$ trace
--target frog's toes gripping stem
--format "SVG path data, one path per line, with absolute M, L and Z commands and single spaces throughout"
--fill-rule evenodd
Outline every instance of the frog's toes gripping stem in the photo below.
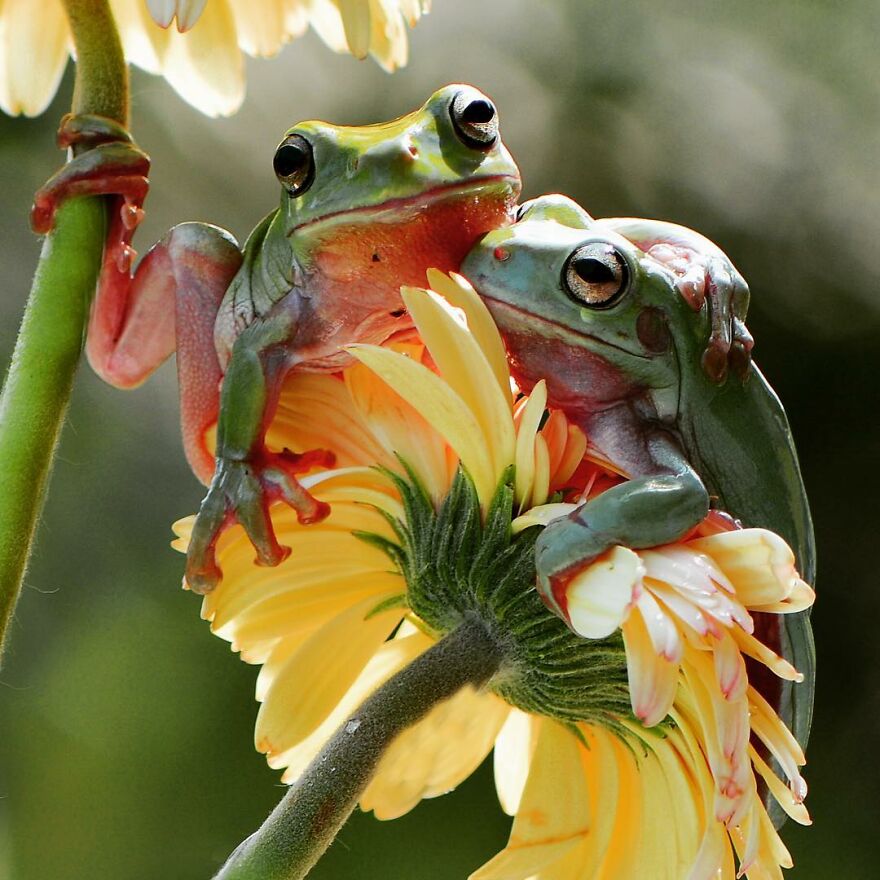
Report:
M 321 521 L 330 513 L 330 505 L 315 499 L 295 477 L 316 467 L 327 468 L 333 466 L 335 458 L 331 452 L 318 449 L 298 454 L 285 449 L 279 453 L 264 451 L 248 460 L 218 459 L 217 469 L 209 491 L 200 508 L 194 527 L 187 555 L 186 582 L 193 591 L 202 594 L 212 591 L 223 577 L 216 560 L 216 545 L 223 531 L 236 522 L 240 523 L 257 551 L 257 565 L 276 566 L 287 558 L 291 550 L 278 543 L 268 509 L 274 501 L 284 501 L 296 511 L 298 522 L 305 525 Z
M 31 213 L 31 226 L 36 233 L 45 234 L 51 230 L 58 206 L 67 199 L 79 196 L 111 195 L 116 197 L 105 262 L 112 260 L 119 272 L 128 272 L 135 255 L 130 245 L 132 234 L 143 217 L 143 203 L 148 190 L 149 157 L 135 145 L 127 131 L 115 121 L 99 116 L 79 116 L 67 115 L 62 120 L 57 140 L 61 148 L 81 146 L 89 149 L 76 155 L 54 175 L 36 192 Z

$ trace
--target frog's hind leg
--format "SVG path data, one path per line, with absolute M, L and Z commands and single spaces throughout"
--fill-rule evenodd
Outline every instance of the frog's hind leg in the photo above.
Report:
M 171 232 L 173 239 L 171 249 L 177 290 L 175 311 L 178 379 L 181 410 L 181 429 L 187 459 L 197 477 L 206 485 L 210 483 L 215 467 L 214 451 L 206 444 L 206 433 L 217 423 L 220 403 L 220 387 L 223 374 L 217 355 L 214 339 L 215 324 L 220 304 L 242 261 L 242 254 L 235 239 L 224 230 L 207 224 L 187 223 L 175 227 Z
M 214 325 L 220 302 L 243 259 L 235 239 L 222 229 L 204 223 L 185 223 L 172 228 L 143 258 L 134 274 L 106 264 L 114 258 L 108 249 L 91 314 L 86 349 L 91 365 L 104 380 L 117 387 L 132 388 L 142 383 L 177 348 L 182 432 L 187 459 L 202 482 L 210 482 L 215 460 L 205 441 L 206 432 L 216 423 L 219 404 L 219 386 L 222 374 L 214 345 Z

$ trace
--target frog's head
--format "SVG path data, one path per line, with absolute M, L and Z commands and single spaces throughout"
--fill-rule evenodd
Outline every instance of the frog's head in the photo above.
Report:
M 480 235 L 511 222 L 520 189 L 519 170 L 499 137 L 498 115 L 493 103 L 475 88 L 452 84 L 434 93 L 420 109 L 393 122 L 364 126 L 339 126 L 317 121 L 304 122 L 289 129 L 274 155 L 274 168 L 282 188 L 279 221 L 291 243 L 296 261 L 305 272 L 318 272 L 328 279 L 351 283 L 360 280 L 376 286 L 424 283 L 424 270 L 430 267 L 454 269 Z
M 546 196 L 522 206 L 515 224 L 486 235 L 467 257 L 461 269 L 483 296 L 506 340 L 516 378 L 527 388 L 539 378 L 547 379 L 551 400 L 569 410 L 599 411 L 643 392 L 651 396 L 660 419 L 672 421 L 677 413 L 681 382 L 680 365 L 709 330 L 677 292 L 673 273 L 624 238 L 596 223 L 579 205 L 562 196 Z

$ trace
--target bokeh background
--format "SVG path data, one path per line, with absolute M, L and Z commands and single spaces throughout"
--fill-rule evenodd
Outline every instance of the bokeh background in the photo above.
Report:
M 161 80 L 134 72 L 133 132 L 155 161 L 147 220 L 137 237 L 141 251 L 180 219 L 210 220 L 242 237 L 278 200 L 271 155 L 285 127 L 305 117 L 358 124 L 390 118 L 418 106 L 436 87 L 451 81 L 473 82 L 495 97 L 505 140 L 522 165 L 526 196 L 563 190 L 598 216 L 652 215 L 695 227 L 723 246 L 751 284 L 757 359 L 788 406 L 815 515 L 819 552 L 819 599 L 814 615 L 819 661 L 816 719 L 807 768 L 814 828 L 786 827 L 797 880 L 878 877 L 880 608 L 877 567 L 880 325 L 880 52 L 880 6 L 873 0 L 710 0 L 705 3 L 560 0 L 435 0 L 435 11 L 412 33 L 410 67 L 391 78 L 369 63 L 333 55 L 312 35 L 288 47 L 277 60 L 249 63 L 247 102 L 232 120 L 208 120 L 185 105 Z M 197 598 L 179 589 L 183 559 L 168 548 L 170 522 L 196 509 L 203 490 L 187 471 L 178 437 L 175 369 L 168 363 L 145 387 L 130 394 L 112 390 L 82 368 L 0 687 L 0 877 L 28 880 L 206 878 L 279 799 L 283 788 L 252 747 L 254 669 L 243 664 L 199 619 Z M 357 814 L 313 875 L 317 878 L 461 879 L 503 845 L 508 831 L 486 766 L 463 787 L 390 824 Z M 39 247 L 26 225 L 31 192 L 60 162 L 51 142 L 54 125 L 70 102 L 71 71 L 49 113 L 36 120 L 0 119 L 0 353 L 10 352 Z

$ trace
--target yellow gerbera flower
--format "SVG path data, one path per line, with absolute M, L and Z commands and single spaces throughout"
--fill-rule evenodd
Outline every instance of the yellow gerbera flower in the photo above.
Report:
M 790 550 L 764 530 L 732 530 L 716 515 L 680 544 L 636 552 L 617 547 L 568 585 L 568 610 L 579 636 L 543 606 L 534 588 L 533 540 L 540 527 L 621 478 L 591 455 L 584 434 L 558 411 L 548 411 L 543 381 L 527 397 L 512 390 L 503 344 L 487 310 L 464 278 L 429 272 L 432 290 L 402 290 L 417 333 L 381 346 L 353 346 L 356 363 L 337 375 L 293 375 L 287 382 L 267 440 L 274 449 L 331 448 L 338 467 L 314 472 L 302 481 L 333 513 L 319 525 L 300 526 L 293 511 L 278 504 L 271 512 L 275 528 L 294 552 L 277 568 L 260 568 L 240 527 L 223 534 L 217 550 L 225 579 L 203 602 L 202 615 L 248 661 L 258 664 L 256 746 L 292 783 L 365 698 L 469 615 L 477 615 L 505 646 L 506 660 L 486 690 L 464 689 L 394 740 L 361 798 L 360 806 L 387 820 L 459 785 L 494 748 L 496 784 L 502 808 L 515 817 L 508 847 L 471 877 L 483 880 L 606 878 L 734 878 L 738 870 L 753 879 L 776 877 L 791 862 L 759 795 L 756 773 L 789 816 L 807 823 L 799 747 L 764 697 L 748 682 L 743 653 L 793 681 L 797 672 L 754 637 L 751 610 L 774 615 L 811 603 L 813 595 L 794 572 Z M 192 518 L 177 523 L 178 549 L 185 550 Z M 790 789 L 770 769 L 770 755 L 790 779 Z
M 185 100 L 209 116 L 231 115 L 239 108 L 244 96 L 244 69 L 242 52 L 263 58 L 276 54 L 283 45 L 312 27 L 331 49 L 364 58 L 369 54 L 389 73 L 407 62 L 406 22 L 412 27 L 429 8 L 429 0 L 109 0 L 128 60 L 150 72 L 163 75 Z M 7 114 L 35 116 L 44 111 L 58 87 L 72 44 L 61 0 L 41 0 L 37 16 L 33 0 L 4 0 L 0 5 L 0 106 Z

